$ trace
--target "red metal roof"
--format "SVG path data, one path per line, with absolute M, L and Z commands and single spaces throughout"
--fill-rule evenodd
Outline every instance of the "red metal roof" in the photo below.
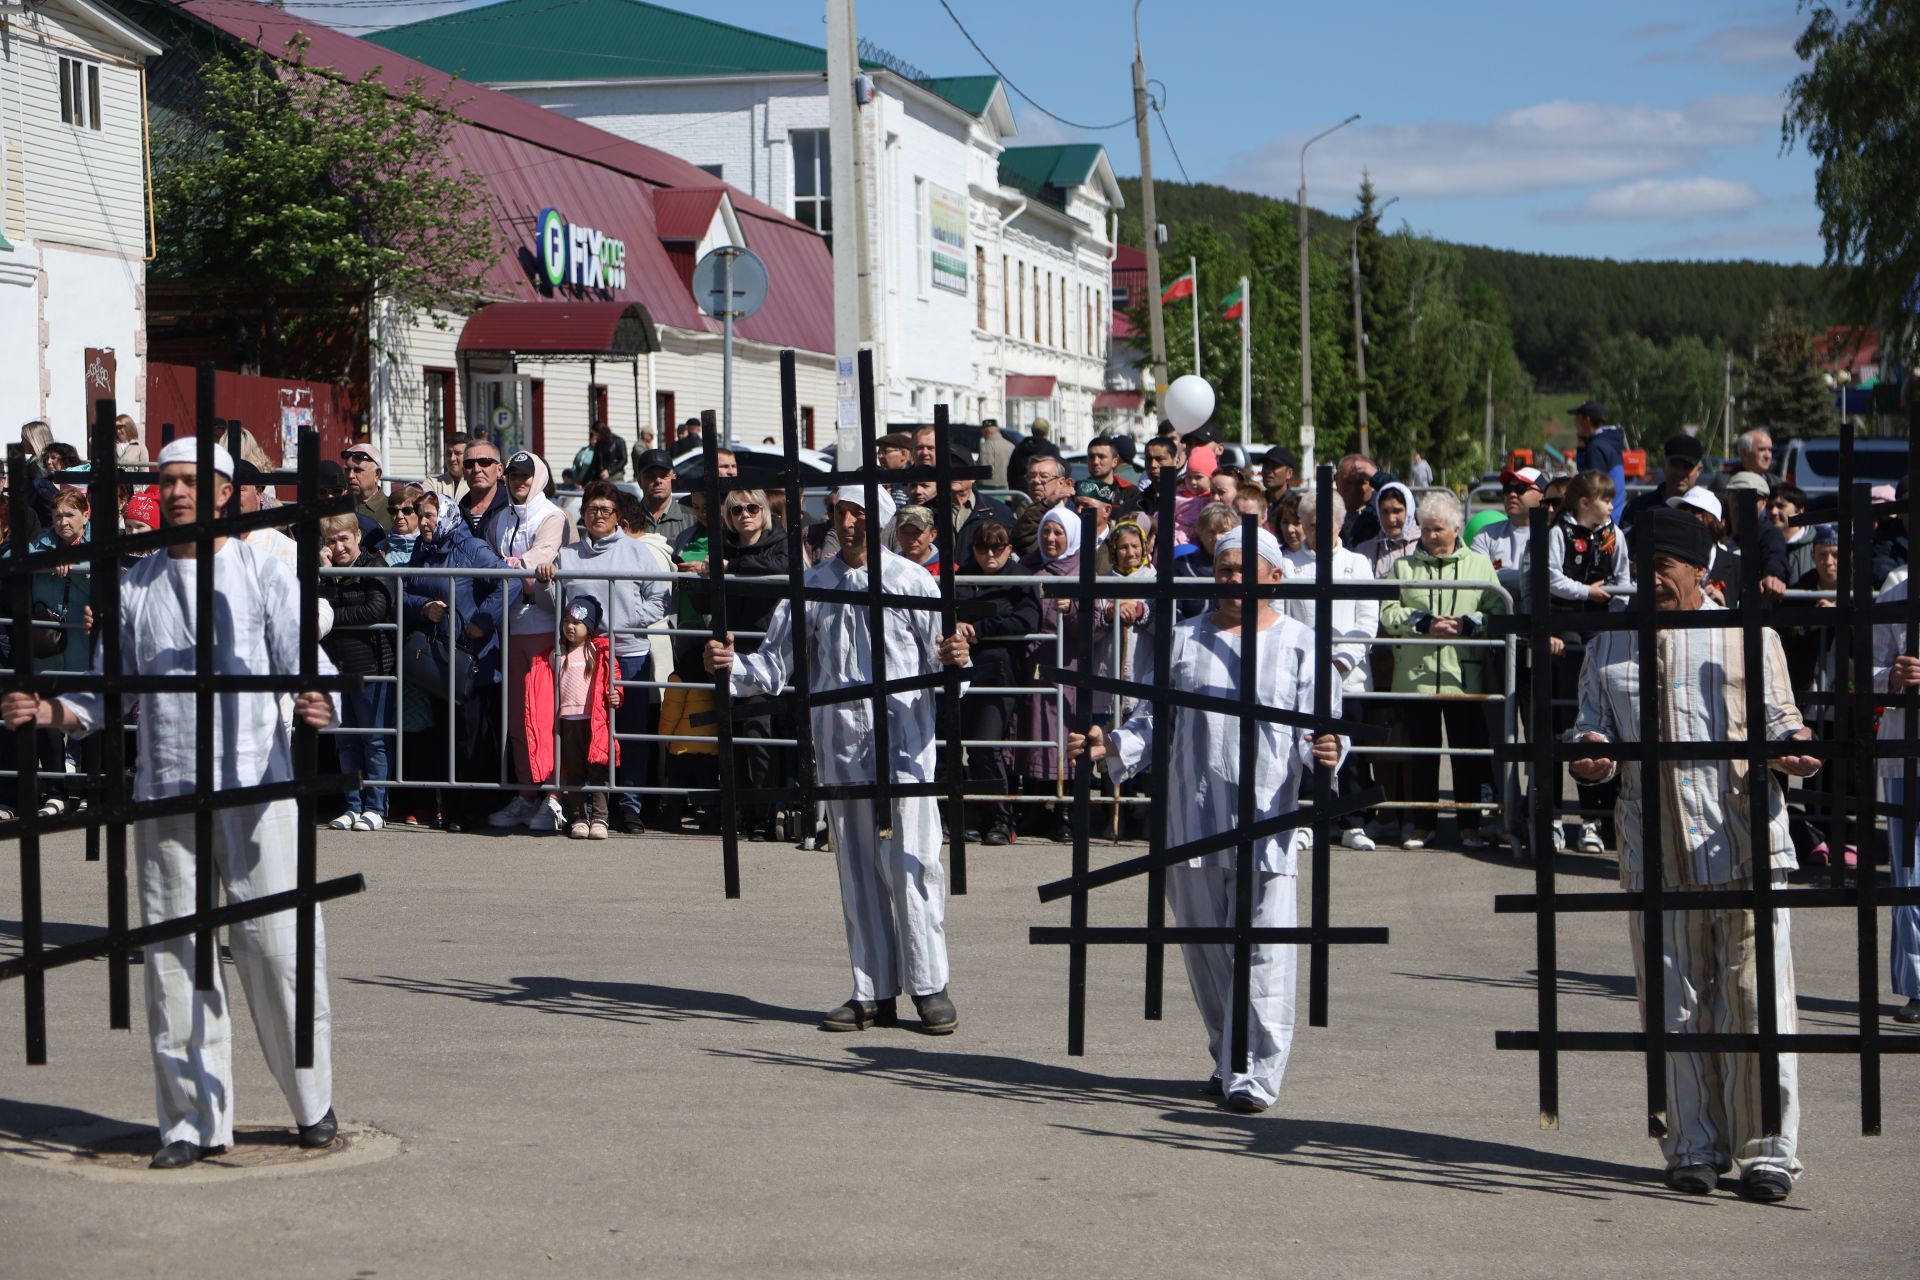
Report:
M 457 346 L 461 351 L 510 351 L 528 354 L 552 354 L 628 356 L 661 350 L 652 318 L 640 304 L 620 302 L 556 301 L 548 302 L 504 302 L 488 304 L 468 317 Z
M 656 194 L 655 204 L 658 235 L 663 240 L 700 240 L 705 236 L 720 205 L 724 192 L 717 188 L 703 189 L 663 189 Z
M 1139 392 L 1115 391 L 1103 391 L 1095 395 L 1092 407 L 1095 411 L 1103 409 L 1137 410 L 1143 405 L 1143 394 Z
M 721 325 L 701 314 L 662 245 L 657 198 L 663 191 L 695 190 L 717 206 L 721 192 L 731 198 L 746 244 L 766 262 L 772 282 L 767 301 L 756 315 L 735 325 L 739 336 L 772 345 L 832 352 L 832 260 L 819 234 L 686 162 L 503 93 L 470 84 L 403 56 L 254 0 L 169 0 L 182 12 L 233 38 L 278 57 L 296 32 L 309 40 L 305 61 L 358 81 L 378 69 L 380 82 L 394 87 L 418 76 L 429 95 L 447 92 L 459 117 L 450 161 L 481 173 L 494 197 L 504 253 L 487 279 L 488 288 L 505 300 L 557 301 L 528 264 L 541 210 L 555 207 L 567 220 L 626 242 L 626 284 L 602 300 L 640 304 L 657 323 L 718 334 Z
M 1115 245 L 1112 266 L 1113 272 L 1136 270 L 1144 272 L 1146 268 L 1146 257 L 1143 250 L 1123 243 Z
M 1026 398 L 1047 399 L 1053 396 L 1057 380 L 1054 376 L 1038 375 L 1008 375 L 1006 379 L 1006 395 L 1010 398 Z
M 1116 308 L 1112 310 L 1111 325 L 1112 337 L 1116 340 L 1125 340 L 1131 338 L 1135 332 L 1134 325 L 1124 311 Z

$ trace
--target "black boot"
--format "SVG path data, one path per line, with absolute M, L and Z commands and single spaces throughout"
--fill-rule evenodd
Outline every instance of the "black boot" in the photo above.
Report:
M 311 1125 L 298 1126 L 298 1145 L 304 1149 L 319 1149 L 329 1147 L 336 1139 L 338 1132 L 338 1124 L 334 1109 L 330 1107 L 320 1120 Z
M 923 996 L 914 995 L 913 1000 L 921 1020 L 921 1030 L 928 1035 L 943 1035 L 952 1033 L 957 1028 L 957 1011 L 946 990 Z
M 894 997 L 882 1001 L 870 1002 L 851 999 L 824 1015 L 819 1029 L 836 1032 L 860 1031 L 875 1027 L 892 1027 L 897 1025 L 896 1003 Z

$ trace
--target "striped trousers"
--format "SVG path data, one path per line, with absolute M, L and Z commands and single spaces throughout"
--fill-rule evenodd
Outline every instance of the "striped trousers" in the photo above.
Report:
M 1889 955 L 1890 979 L 1893 993 L 1907 999 L 1920 998 L 1920 906 L 1894 906 L 1892 910 Z M 1892 884 L 1902 888 L 1920 885 L 1920 833 L 1907 831 L 1902 817 L 1889 818 L 1889 837 Z M 1883 779 L 1887 802 L 1898 806 L 1903 803 L 1904 793 L 1902 780 Z
M 943 990 L 948 984 L 948 960 L 944 933 L 945 881 L 940 856 L 942 832 L 937 801 L 930 796 L 895 799 L 892 837 L 880 838 L 871 800 L 829 800 L 825 808 L 836 857 L 855 998 L 868 1002 L 889 1000 L 902 993 L 923 997 Z
M 1661 1146 L 1669 1169 L 1690 1165 L 1708 1165 L 1743 1176 L 1756 1168 L 1778 1169 L 1797 1179 L 1803 1169 L 1796 1156 L 1799 1115 L 1797 1054 L 1779 1054 L 1780 1133 L 1763 1131 L 1761 1058 L 1755 1053 L 1670 1052 L 1665 1059 L 1669 1114 Z M 1665 912 L 1663 916 L 1665 1027 L 1668 1032 L 1749 1033 L 1758 1032 L 1756 942 L 1753 912 L 1740 909 Z M 1774 956 L 1777 1028 L 1783 1033 L 1793 1033 L 1798 1021 L 1787 910 L 1775 911 Z M 1643 917 L 1637 911 L 1628 918 L 1644 1025 L 1646 1016 L 1642 942 Z M 1677 891 L 1734 886 L 1674 886 Z M 1775 885 L 1786 886 L 1785 872 L 1776 872 Z

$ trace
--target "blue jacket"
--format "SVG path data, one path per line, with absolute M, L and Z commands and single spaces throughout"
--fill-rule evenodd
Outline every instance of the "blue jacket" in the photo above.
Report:
M 1611 517 L 1616 524 L 1620 523 L 1627 498 L 1625 485 L 1624 462 L 1625 440 L 1622 428 L 1616 425 L 1604 425 L 1597 428 L 1593 436 L 1576 450 L 1576 464 L 1579 469 L 1600 471 L 1610 476 L 1614 486 Z
M 504 579 L 487 580 L 425 576 L 405 578 L 404 611 L 410 627 L 431 627 L 420 612 L 429 601 L 444 600 L 453 603 L 462 627 L 472 622 L 486 633 L 475 645 L 487 644 L 500 624 L 500 603 L 504 596 Z M 505 568 L 505 563 L 489 544 L 473 535 L 465 521 L 453 521 L 449 530 L 437 533 L 431 542 L 422 537 L 415 547 L 409 567 L 425 570 L 444 568 Z

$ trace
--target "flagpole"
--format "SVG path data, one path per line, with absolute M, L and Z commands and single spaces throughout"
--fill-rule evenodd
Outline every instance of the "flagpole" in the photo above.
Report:
M 1191 294 L 1192 307 L 1195 374 L 1201 375 L 1201 354 L 1198 303 L 1199 292 L 1197 272 L 1197 258 L 1190 256 L 1190 273 L 1193 283 Z
M 1242 357 L 1241 380 L 1242 405 L 1241 444 L 1249 464 L 1252 457 L 1251 421 L 1252 417 L 1251 394 L 1251 361 L 1250 350 L 1251 306 L 1250 283 L 1248 276 L 1241 276 L 1240 281 L 1240 321 L 1242 337 Z

